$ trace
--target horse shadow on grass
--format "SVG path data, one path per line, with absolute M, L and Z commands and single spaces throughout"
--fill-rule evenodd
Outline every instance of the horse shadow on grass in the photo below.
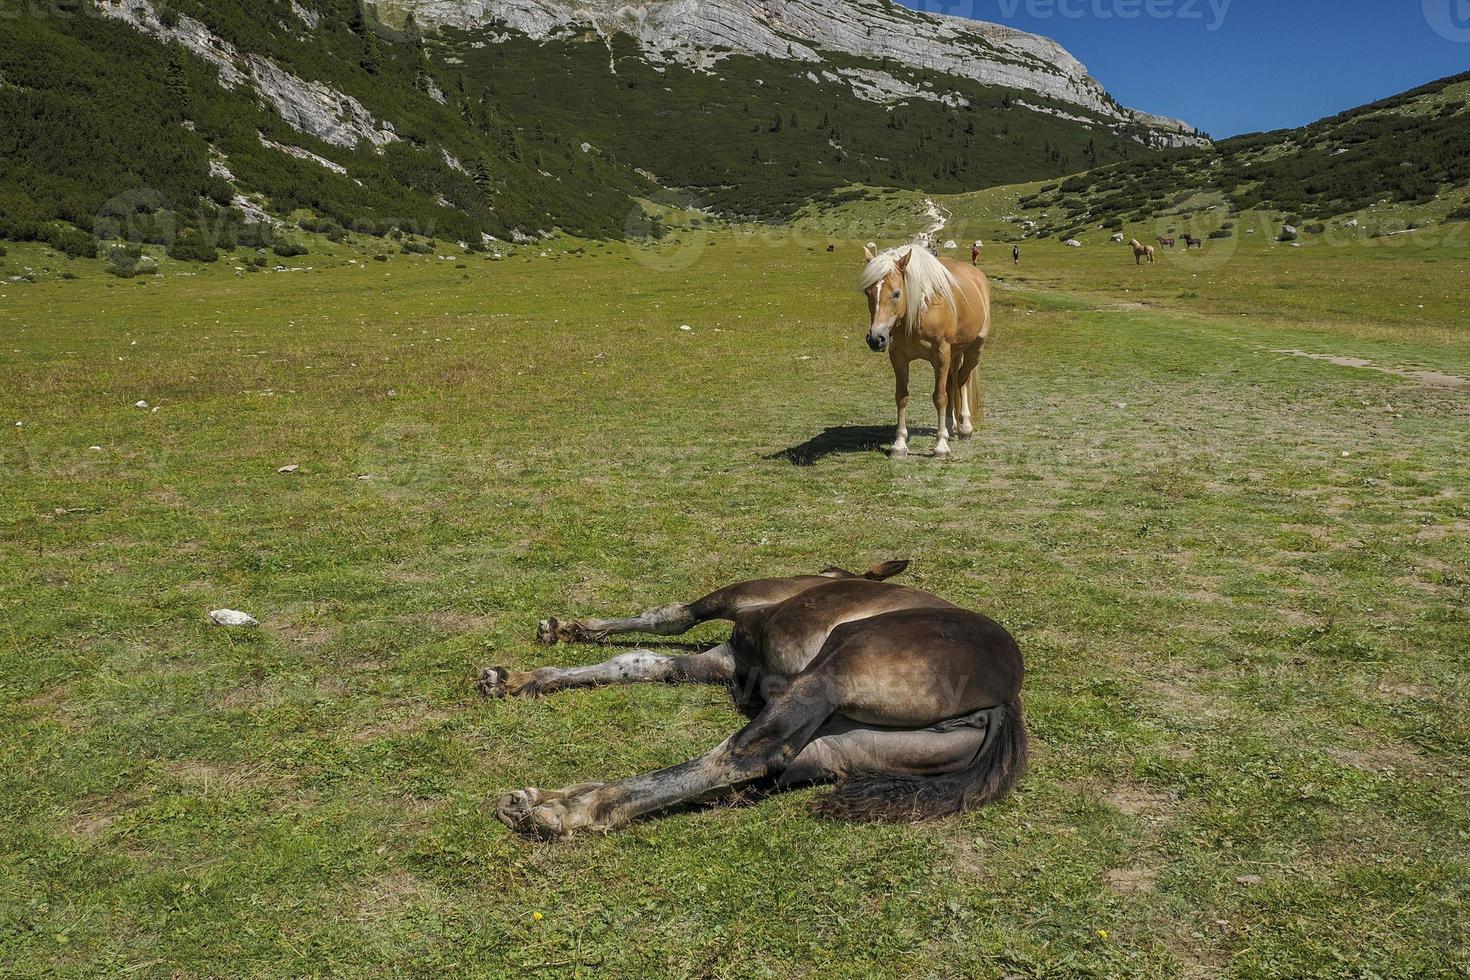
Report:
M 799 467 L 811 466 L 827 456 L 861 453 L 884 453 L 891 444 L 895 430 L 892 425 L 874 426 L 841 425 L 829 427 L 802 443 L 765 456 L 766 460 L 783 460 Z M 915 428 L 910 430 L 910 436 L 936 435 L 935 428 Z

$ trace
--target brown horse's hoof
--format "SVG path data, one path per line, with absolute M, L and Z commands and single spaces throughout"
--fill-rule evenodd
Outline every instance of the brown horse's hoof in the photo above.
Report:
M 496 801 L 496 817 L 508 827 L 522 833 L 530 822 L 532 808 L 541 802 L 542 795 L 539 789 L 532 787 L 504 794 Z
M 562 630 L 561 625 L 555 617 L 551 617 L 540 622 L 537 627 L 536 638 L 540 643 L 548 646 L 557 644 L 561 638 Z
M 489 699 L 498 699 L 507 696 L 508 692 L 506 684 L 509 677 L 509 671 L 502 667 L 488 667 L 482 670 L 475 683 L 476 690 L 483 697 Z

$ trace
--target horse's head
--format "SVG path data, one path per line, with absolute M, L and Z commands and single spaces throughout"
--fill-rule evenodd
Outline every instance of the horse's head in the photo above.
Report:
M 908 300 L 905 296 L 905 273 L 913 254 L 911 250 L 900 256 L 886 269 L 875 269 L 874 264 L 877 257 L 871 248 L 864 248 L 869 272 L 864 278 L 864 287 L 870 312 L 870 328 L 866 337 L 867 345 L 875 352 L 885 352 L 890 345 L 894 329 L 905 322 L 909 309 Z

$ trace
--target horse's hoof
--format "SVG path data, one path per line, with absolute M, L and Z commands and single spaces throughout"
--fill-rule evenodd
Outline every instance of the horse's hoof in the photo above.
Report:
M 555 617 L 540 621 L 537 628 L 536 635 L 537 641 L 548 646 L 557 644 L 561 635 L 561 625 Z
M 889 452 L 890 458 L 900 459 L 908 457 L 908 450 L 906 446 L 898 445 L 894 445 Z
M 510 672 L 504 667 L 488 667 L 482 670 L 475 683 L 475 688 L 481 696 L 491 700 L 505 697 L 508 693 L 506 685 Z
M 957 437 L 962 440 L 969 440 L 973 438 L 975 434 L 974 430 L 972 429 L 968 431 L 960 431 L 957 433 Z
M 496 817 L 508 827 L 518 832 L 524 832 L 530 822 L 532 809 L 542 801 L 542 795 L 539 789 L 532 787 L 513 791 L 500 796 L 496 804 Z
M 951 451 L 949 446 L 945 444 L 935 446 L 934 455 L 937 457 L 945 457 L 950 455 Z

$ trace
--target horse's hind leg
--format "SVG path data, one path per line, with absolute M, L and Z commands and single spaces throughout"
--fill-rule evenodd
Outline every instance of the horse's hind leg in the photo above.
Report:
M 983 344 L 978 341 L 975 346 L 966 350 L 959 363 L 959 367 L 955 374 L 956 380 L 954 402 L 957 406 L 957 423 L 956 434 L 963 439 L 971 438 L 974 433 L 974 414 L 979 410 L 979 406 L 971 404 L 970 379 L 977 367 Z
M 571 789 L 547 792 L 532 787 L 506 794 L 497 802 L 497 816 L 516 832 L 555 839 L 588 830 L 606 831 L 628 823 L 636 817 L 708 795 L 717 790 L 781 772 L 794 760 L 834 710 L 835 690 L 825 677 L 804 675 L 782 694 L 771 700 L 753 721 L 705 755 L 667 769 L 610 783 L 585 783 Z
M 734 678 L 734 656 L 727 643 L 700 654 L 687 656 L 668 656 L 645 650 L 635 650 L 594 665 L 567 668 L 545 667 L 530 671 L 512 671 L 503 667 L 488 667 L 482 671 L 476 683 L 477 690 L 488 699 L 509 696 L 536 697 L 559 690 L 621 684 L 644 683 L 728 683 Z

